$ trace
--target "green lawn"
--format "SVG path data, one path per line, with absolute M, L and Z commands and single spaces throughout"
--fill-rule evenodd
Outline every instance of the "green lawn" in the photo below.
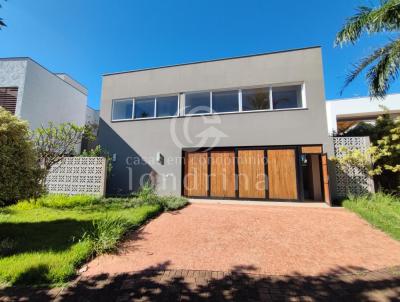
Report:
M 136 227 L 158 214 L 163 208 L 157 204 L 139 206 L 130 200 L 116 199 L 99 199 L 81 196 L 71 203 L 67 198 L 54 198 L 49 203 L 47 198 L 40 199 L 35 205 L 31 202 L 21 202 L 16 205 L 0 209 L 0 284 L 45 284 L 58 285 L 67 281 L 75 275 L 76 268 L 88 259 L 93 254 L 95 249 L 90 237 L 83 234 L 93 232 L 93 221 L 102 221 L 111 219 L 124 220 L 124 233 L 127 229 Z
M 342 203 L 344 207 L 356 213 L 373 225 L 391 236 L 395 239 L 400 240 L 400 198 L 380 193 L 368 196 L 350 198 Z

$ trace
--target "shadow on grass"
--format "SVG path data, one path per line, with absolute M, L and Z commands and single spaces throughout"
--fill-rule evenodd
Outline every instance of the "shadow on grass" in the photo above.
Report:
M 85 230 L 89 230 L 93 227 L 91 221 L 82 221 L 71 219 L 64 219 L 60 220 L 39 222 L 28 222 L 15 223 L 4 222 L 0 223 L 0 240 L 4 240 L 6 238 L 11 238 L 13 245 L 12 249 L 5 251 L 0 250 L 0 257 L 11 255 L 16 255 L 27 252 L 35 252 L 52 251 L 57 252 L 66 250 L 69 248 L 81 238 Z
M 400 294 L 400 268 L 396 268 L 398 272 L 387 270 L 354 274 L 355 267 L 339 267 L 326 273 L 314 276 L 307 276 L 296 274 L 285 276 L 270 276 L 256 275 L 248 272 L 255 268 L 248 266 L 239 266 L 232 268 L 232 272 L 228 273 L 201 271 L 168 271 L 169 262 L 165 262 L 140 272 L 110 276 L 106 274 L 83 278 L 59 294 L 57 298 L 58 301 L 114 301 L 118 300 L 123 301 L 179 301 L 184 300 L 201 301 L 287 301 L 295 299 L 309 301 L 397 301 Z M 56 294 L 51 292 L 46 293 L 42 290 L 33 290 L 29 293 L 23 290 L 10 288 L 0 291 L 0 295 L 6 296 L 13 300 L 23 299 L 27 297 L 31 300 L 39 300 L 44 301 L 54 299 Z

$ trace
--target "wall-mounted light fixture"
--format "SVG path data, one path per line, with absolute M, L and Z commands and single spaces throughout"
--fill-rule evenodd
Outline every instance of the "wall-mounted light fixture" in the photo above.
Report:
M 164 156 L 159 152 L 157 152 L 156 159 L 156 160 L 159 164 L 164 165 Z

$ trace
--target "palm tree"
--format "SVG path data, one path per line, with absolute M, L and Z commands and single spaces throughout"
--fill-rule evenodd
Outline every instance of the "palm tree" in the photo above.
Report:
M 400 65 L 400 38 L 389 39 L 389 43 L 375 50 L 368 56 L 362 59 L 353 66 L 353 70 L 348 74 L 341 92 L 364 70 L 368 68 L 366 75 L 366 79 L 368 83 L 370 96 L 376 98 L 383 98 L 387 93 L 392 82 L 397 79 Z M 341 46 L 347 43 L 355 44 L 360 38 L 363 33 L 371 34 L 382 33 L 397 33 L 400 28 L 400 0 L 382 0 L 379 7 L 374 8 L 363 6 L 359 7 L 356 14 L 347 20 L 347 22 L 342 29 L 336 36 L 335 46 Z

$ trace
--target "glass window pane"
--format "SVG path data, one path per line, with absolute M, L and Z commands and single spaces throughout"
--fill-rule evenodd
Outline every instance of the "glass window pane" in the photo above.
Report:
M 301 85 L 295 85 L 297 86 L 277 87 L 273 87 L 272 89 L 273 109 L 299 108 L 302 108 Z
M 112 120 L 127 119 L 132 119 L 132 112 L 133 104 L 132 100 L 114 100 L 113 105 Z
M 157 117 L 176 116 L 178 111 L 178 96 L 169 96 L 165 97 L 157 97 Z
M 135 99 L 135 108 L 134 117 L 137 118 L 143 118 L 154 117 L 154 109 L 155 99 L 153 98 L 145 98 L 141 99 Z
M 212 97 L 212 106 L 213 112 L 235 112 L 239 110 L 238 93 L 237 89 L 233 91 L 213 92 Z
M 242 110 L 244 111 L 255 110 L 261 110 L 270 109 L 270 105 L 269 88 L 259 88 L 255 89 L 243 89 L 242 92 Z
M 195 114 L 206 113 L 210 113 L 210 93 L 208 92 L 202 92 L 200 93 L 189 93 L 185 95 L 185 114 Z

